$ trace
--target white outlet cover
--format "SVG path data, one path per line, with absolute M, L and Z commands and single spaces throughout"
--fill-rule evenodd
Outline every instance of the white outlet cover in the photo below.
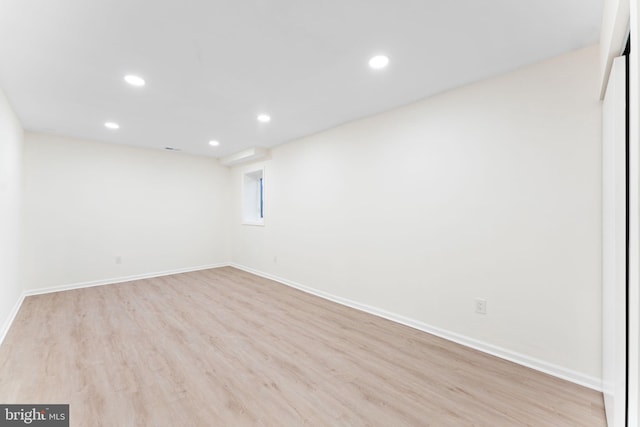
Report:
M 486 314 L 487 304 L 487 303 L 486 299 L 480 298 L 476 298 L 475 301 L 475 312 L 479 314 Z

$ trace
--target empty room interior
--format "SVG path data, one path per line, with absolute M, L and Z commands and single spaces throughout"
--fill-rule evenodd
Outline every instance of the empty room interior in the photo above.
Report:
M 561 0 L 532 2 L 400 0 L 391 1 L 193 0 L 4 1 L 0 2 L 0 425 L 40 425 L 47 416 L 72 426 L 587 426 L 639 427 L 640 257 L 640 74 L 637 0 Z

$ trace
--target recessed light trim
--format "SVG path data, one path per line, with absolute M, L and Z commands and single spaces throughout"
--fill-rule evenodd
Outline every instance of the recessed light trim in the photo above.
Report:
M 140 87 L 145 86 L 146 83 L 144 79 L 138 76 L 134 75 L 127 75 L 123 78 L 127 83 L 133 86 Z
M 271 121 L 271 117 L 269 115 L 265 114 L 260 114 L 257 116 L 257 120 L 262 123 L 267 123 Z
M 376 55 L 369 60 L 369 66 L 374 69 L 380 69 L 384 68 L 388 65 L 389 61 L 388 57 L 384 55 Z
M 220 145 L 220 142 L 216 140 L 210 140 L 209 143 L 210 146 L 216 147 Z
M 119 124 L 118 124 L 114 122 L 106 122 L 105 121 L 104 126 L 109 129 L 116 130 L 120 128 Z

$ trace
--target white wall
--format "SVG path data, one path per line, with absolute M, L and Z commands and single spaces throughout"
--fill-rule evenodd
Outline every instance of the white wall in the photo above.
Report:
M 228 262 L 228 223 L 229 172 L 213 159 L 157 150 L 145 149 L 46 135 L 27 133 L 25 138 L 24 165 L 23 278 L 27 290 L 115 279 L 135 275 L 155 273 Z M 121 264 L 116 263 L 116 257 L 121 257 Z
M 1 342 L 12 314 L 12 310 L 16 305 L 22 292 L 22 288 L 19 282 L 19 242 L 20 230 L 21 160 L 23 137 L 23 129 L 4 94 L 0 89 L 0 329 L 0 342 Z
M 257 165 L 233 169 L 233 261 L 241 266 L 408 318 L 487 347 L 598 388 L 601 376 L 601 106 L 599 100 L 599 52 L 595 45 L 506 75 L 451 91 L 377 116 L 354 122 L 272 149 L 271 160 L 257 164 L 265 166 L 265 227 L 241 226 L 241 173 Z M 474 314 L 474 297 L 487 298 L 488 315 Z
M 600 40 L 601 92 L 602 98 L 606 89 L 614 58 L 621 55 L 625 47 L 627 37 L 629 33 L 630 7 L 629 0 L 604 0 Z
M 603 390 L 608 427 L 625 427 L 625 420 L 627 339 L 626 330 L 627 308 L 626 289 L 626 255 L 627 251 L 626 230 L 627 217 L 626 184 L 626 57 L 619 57 L 614 61 L 603 105 L 603 169 L 602 174 L 603 198 L 603 327 Z
M 631 48 L 629 60 L 629 192 L 629 254 L 628 301 L 629 307 L 628 314 L 629 330 L 628 355 L 629 359 L 628 374 L 628 427 L 640 426 L 640 258 L 640 6 L 637 0 L 630 0 L 630 44 Z

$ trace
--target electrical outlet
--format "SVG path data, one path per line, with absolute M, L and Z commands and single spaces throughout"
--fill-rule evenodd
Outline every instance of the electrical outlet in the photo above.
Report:
M 278 257 L 276 256 L 273 257 L 273 262 L 276 263 L 278 262 Z
M 487 303 L 486 299 L 480 298 L 476 298 L 475 301 L 475 312 L 478 314 L 486 314 L 487 307 Z
M 122 257 L 120 256 L 116 256 L 115 259 L 115 263 L 117 264 L 121 264 L 122 262 Z

